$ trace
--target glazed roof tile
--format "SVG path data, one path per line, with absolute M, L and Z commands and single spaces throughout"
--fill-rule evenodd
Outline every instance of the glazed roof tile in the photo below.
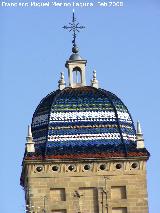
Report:
M 110 92 L 102 89 L 98 89 L 87 86 L 85 87 L 73 88 L 69 87 L 51 93 L 42 100 L 35 111 L 32 120 L 32 130 L 33 140 L 35 143 L 35 153 L 25 153 L 25 159 L 47 159 L 96 158 L 127 157 L 128 156 L 150 156 L 146 149 L 137 150 L 136 145 L 136 134 L 134 124 L 131 116 L 127 108 L 121 100 L 117 96 Z

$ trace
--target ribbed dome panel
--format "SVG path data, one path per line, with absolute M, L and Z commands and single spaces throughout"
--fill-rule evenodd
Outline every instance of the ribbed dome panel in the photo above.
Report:
M 41 101 L 33 116 L 32 123 L 32 129 L 33 139 L 35 143 L 36 153 L 34 153 L 35 157 L 37 156 L 45 158 L 90 158 L 110 156 L 127 156 L 131 152 L 139 152 L 136 148 L 136 134 L 133 121 L 127 108 L 119 98 L 110 92 L 104 90 L 87 86 L 85 87 L 74 88 L 68 87 L 61 91 L 59 90 L 48 95 Z

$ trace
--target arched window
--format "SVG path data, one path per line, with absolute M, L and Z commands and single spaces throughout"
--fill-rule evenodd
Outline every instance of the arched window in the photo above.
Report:
M 79 67 L 75 67 L 73 70 L 73 83 L 76 84 L 81 84 L 82 83 L 81 70 Z

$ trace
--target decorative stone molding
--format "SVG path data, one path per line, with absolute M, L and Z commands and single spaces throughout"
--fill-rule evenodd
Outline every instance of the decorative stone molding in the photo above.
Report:
M 127 172 L 135 172 L 140 170 L 144 170 L 146 169 L 145 165 L 145 161 L 136 161 L 132 160 L 134 161 L 120 161 L 110 162 L 106 161 L 98 162 L 88 162 L 84 163 L 70 162 L 64 163 L 66 162 L 61 163 L 41 164 L 36 164 L 26 165 L 26 174 L 30 175 L 34 173 L 38 175 L 44 174 L 53 176 L 56 175 L 66 173 L 69 175 L 74 173 L 82 175 L 83 172 L 83 174 L 92 173 L 96 175 L 102 174 L 107 175 L 111 173 L 109 172 L 117 173 L 122 172 L 120 173 Z

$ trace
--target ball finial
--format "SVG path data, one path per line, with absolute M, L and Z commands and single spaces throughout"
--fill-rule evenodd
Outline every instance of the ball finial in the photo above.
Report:
M 77 53 L 79 52 L 79 48 L 75 45 L 74 47 L 73 45 L 72 52 L 76 54 Z

